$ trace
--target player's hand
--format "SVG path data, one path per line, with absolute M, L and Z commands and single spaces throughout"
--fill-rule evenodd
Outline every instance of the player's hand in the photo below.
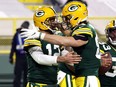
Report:
M 67 64 L 77 64 L 81 61 L 82 57 L 81 59 L 80 55 L 76 54 L 73 52 L 69 52 L 69 53 L 62 57 L 59 57 L 58 60 L 59 62 L 63 62 Z
M 101 66 L 108 67 L 112 65 L 112 58 L 110 53 L 108 52 L 107 52 L 101 55 Z
M 23 28 L 22 30 L 21 28 L 21 34 L 20 32 L 21 37 L 25 39 L 25 40 L 30 39 L 39 39 L 40 35 L 40 31 L 39 33 L 36 29 L 27 29 Z
M 112 65 L 112 60 L 111 56 L 109 52 L 107 52 L 101 55 L 101 65 L 99 69 L 99 74 L 102 75 L 104 74 L 111 69 Z
M 11 57 L 9 60 L 10 65 L 11 64 L 13 64 L 13 59 Z
M 70 52 L 66 55 L 65 55 L 67 58 L 67 64 L 77 64 L 81 61 L 82 57 L 74 52 L 73 50 L 72 52 Z M 69 58 L 69 59 L 68 60 L 68 58 Z

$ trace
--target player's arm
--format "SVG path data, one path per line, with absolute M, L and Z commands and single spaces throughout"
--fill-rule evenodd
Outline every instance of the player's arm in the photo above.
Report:
M 9 56 L 9 61 L 12 65 L 14 63 L 13 58 L 14 54 L 16 51 L 16 44 L 17 36 L 17 32 L 13 37 L 12 41 L 11 50 Z
M 103 43 L 99 42 L 100 47 L 101 59 L 101 65 L 99 69 L 99 74 L 101 74 L 101 75 L 105 73 L 111 68 L 112 64 L 112 57 L 110 53 L 108 52 L 111 48 L 105 43 L 101 42 Z
M 110 53 L 109 52 L 111 49 L 111 47 L 105 43 L 103 42 L 99 42 L 100 49 L 101 57 L 101 66 L 102 66 L 106 67 L 111 65 L 112 61 L 112 57 Z
M 60 62 L 69 63 L 73 63 L 77 64 L 79 60 L 78 59 L 78 55 L 74 55 L 73 52 L 70 52 L 63 56 L 52 56 L 43 54 L 43 53 L 40 47 L 36 46 L 31 48 L 30 48 L 28 52 L 29 52 L 33 59 L 38 63 L 43 65 L 47 65 L 52 66 L 50 65 L 55 65 Z
M 27 29 L 22 29 L 22 31 L 21 35 L 23 38 L 30 39 L 36 38 L 37 39 L 45 40 L 46 41 L 54 44 L 66 46 L 77 47 L 87 44 L 88 40 L 82 40 L 87 37 L 80 35 L 79 35 L 75 37 L 67 37 L 56 35 L 52 35 L 43 33 L 36 31 L 29 29 L 31 30 Z
M 54 44 L 66 46 L 77 47 L 87 44 L 88 41 L 80 40 L 82 39 L 75 40 L 75 38 L 73 37 L 66 37 L 55 35 L 46 34 L 44 38 L 42 39 L 46 41 Z
M 109 52 L 105 52 L 105 53 L 101 55 L 101 65 L 99 69 L 99 74 L 103 75 L 104 74 L 108 71 L 109 71 L 112 66 L 112 58 L 110 53 Z

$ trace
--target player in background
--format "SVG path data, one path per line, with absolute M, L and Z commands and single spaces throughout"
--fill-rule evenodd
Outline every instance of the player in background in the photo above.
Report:
M 79 61 L 81 61 L 81 59 L 79 55 L 75 55 L 74 52 L 69 52 L 64 49 L 64 47 L 57 45 L 55 45 L 43 40 L 35 39 L 34 38 L 30 40 L 25 40 L 24 47 L 25 51 L 27 52 L 28 70 L 28 77 L 27 75 L 28 82 L 27 87 L 58 87 L 57 82 L 57 78 L 58 64 L 59 62 L 64 63 L 74 63 L 78 64 Z M 57 19 L 56 18 L 56 13 L 52 7 L 47 7 L 41 6 L 43 7 L 39 7 L 37 11 L 35 12 L 33 17 L 34 23 L 34 24 L 36 27 L 36 29 L 35 30 L 43 32 L 47 34 L 55 34 L 53 33 L 57 30 L 56 29 L 54 26 L 54 21 L 56 24 Z
M 110 21 L 106 27 L 105 31 L 107 40 L 106 43 L 101 43 L 100 47 L 101 47 L 102 52 L 105 52 L 103 51 L 108 52 L 106 51 L 110 52 L 110 53 L 112 57 L 112 66 L 109 71 L 108 71 L 104 74 L 103 75 L 99 75 L 100 83 L 101 83 L 101 87 L 116 87 L 116 20 L 111 20 L 113 21 Z
M 24 21 L 19 28 L 16 29 L 16 32 L 13 37 L 12 42 L 11 48 L 9 56 L 9 61 L 11 64 L 15 64 L 14 69 L 14 74 L 13 87 L 21 87 L 21 81 L 23 83 L 23 87 L 25 87 L 27 83 L 27 61 L 25 52 L 23 48 L 24 48 L 23 44 L 24 46 L 24 40 L 25 39 L 21 38 L 20 33 L 21 29 L 26 28 L 28 29 L 30 25 L 29 21 Z M 14 55 L 16 58 L 15 63 L 14 61 L 14 57 L 13 59 Z M 23 82 L 22 80 L 23 78 Z

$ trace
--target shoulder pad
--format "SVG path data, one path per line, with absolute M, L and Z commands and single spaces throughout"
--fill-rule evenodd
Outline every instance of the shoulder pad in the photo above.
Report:
M 25 40 L 24 45 L 24 47 L 30 46 L 34 45 L 42 47 L 41 46 L 41 42 L 38 40 L 35 39 L 31 40 Z
M 72 32 L 72 36 L 76 35 L 85 34 L 90 36 L 93 37 L 93 34 L 90 28 L 78 28 L 80 29 L 75 29 L 73 33 Z

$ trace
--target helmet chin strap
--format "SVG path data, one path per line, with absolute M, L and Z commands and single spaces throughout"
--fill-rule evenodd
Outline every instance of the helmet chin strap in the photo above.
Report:
M 53 34 L 57 31 L 49 28 L 49 29 Z
M 116 46 L 116 41 L 113 41 L 109 36 L 110 43 L 115 46 Z

